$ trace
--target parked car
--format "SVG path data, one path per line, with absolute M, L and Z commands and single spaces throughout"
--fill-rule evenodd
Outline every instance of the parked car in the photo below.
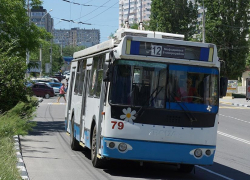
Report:
M 62 85 L 62 83 L 58 82 L 49 82 L 45 84 L 49 84 L 53 89 L 56 96 L 57 95 L 59 94 L 59 90 Z
M 63 75 L 65 75 L 71 72 L 69 71 L 64 71 Z
M 70 73 L 68 73 L 65 75 L 65 79 L 69 79 L 70 75 Z
M 55 96 L 55 94 L 53 88 L 48 86 L 47 84 L 42 82 L 37 82 L 39 83 L 35 83 L 32 87 L 32 90 L 34 94 L 35 95 L 39 97 L 45 97 L 47 99 L 51 97 Z
M 60 73 L 57 73 L 53 75 L 52 78 L 56 78 L 61 82 L 64 78 L 65 80 L 65 76 L 61 75 Z

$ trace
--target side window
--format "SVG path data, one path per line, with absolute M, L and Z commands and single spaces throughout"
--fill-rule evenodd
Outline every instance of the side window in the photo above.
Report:
M 82 63 L 81 62 L 83 61 L 78 61 L 77 72 L 76 73 L 76 77 L 74 89 L 74 93 L 77 94 L 78 94 L 79 90 L 79 85 L 80 71 L 80 67 Z
M 100 97 L 101 88 L 103 73 L 103 69 L 104 55 L 100 55 L 102 56 L 98 56 L 94 57 L 93 62 L 91 76 L 91 80 L 89 86 L 89 95 L 92 96 L 96 97 Z
M 80 72 L 81 70 L 80 79 L 79 86 L 79 90 L 78 94 L 81 95 L 82 95 L 83 89 L 84 80 L 86 69 L 86 60 L 87 59 L 83 60 L 81 68 Z
M 101 87 L 103 79 L 103 67 L 104 63 L 105 55 L 101 55 L 103 56 L 99 56 L 98 66 L 97 75 L 96 94 L 97 97 L 100 97 L 101 89 Z
M 45 89 L 45 86 L 43 85 L 39 85 L 39 88 L 44 89 Z
M 94 96 L 94 94 L 96 79 L 97 70 L 98 58 L 96 57 L 94 57 L 92 67 L 91 76 L 91 80 L 89 84 L 89 96 Z

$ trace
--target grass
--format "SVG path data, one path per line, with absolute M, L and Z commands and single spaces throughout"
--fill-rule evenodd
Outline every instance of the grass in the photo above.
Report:
M 16 152 L 14 148 L 14 144 L 13 137 L 1 137 L 0 142 L 0 160 L 1 164 L 0 165 L 0 179 L 3 180 L 17 180 L 22 179 L 18 170 L 16 166 L 17 162 Z
M 17 180 L 21 179 L 20 173 L 16 167 L 17 163 L 16 151 L 14 145 L 14 141 L 13 136 L 16 135 L 27 135 L 30 130 L 32 130 L 32 127 L 35 126 L 35 123 L 31 121 L 34 117 L 34 113 L 38 104 L 37 99 L 35 98 L 29 98 L 29 101 L 24 103 L 25 102 L 20 102 L 13 108 L 9 111 L 4 113 L 5 114 L 0 114 L 0 180 Z

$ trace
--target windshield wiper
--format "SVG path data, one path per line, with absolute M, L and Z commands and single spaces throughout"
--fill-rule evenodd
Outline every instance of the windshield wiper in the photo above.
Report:
M 163 88 L 162 86 L 161 88 L 158 92 L 158 88 L 161 86 L 157 86 L 155 89 L 150 95 L 148 99 L 146 99 L 146 102 L 145 100 L 143 104 L 138 111 L 134 116 L 136 117 L 140 117 L 141 116 L 145 110 L 140 114 L 140 116 L 139 115 L 140 112 L 145 105 L 149 102 L 149 106 L 151 104 L 151 100 L 152 101 L 156 98 Z M 151 99 L 151 98 L 155 92 L 156 92 L 155 96 Z
M 176 95 L 173 91 L 170 93 L 170 96 L 174 99 L 174 103 L 175 101 L 181 108 L 187 116 L 191 123 L 197 121 L 197 120 L 189 110 L 185 104 L 183 104 L 182 101 L 177 101 L 173 96 L 173 95 L 177 96 Z M 185 110 L 182 106 L 182 105 L 187 109 Z M 182 104 L 181 106 L 181 102 Z

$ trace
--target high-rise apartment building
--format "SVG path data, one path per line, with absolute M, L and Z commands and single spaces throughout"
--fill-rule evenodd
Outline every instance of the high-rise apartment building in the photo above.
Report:
M 58 44 L 64 47 L 67 46 L 82 46 L 89 47 L 100 43 L 100 30 L 98 29 L 87 29 L 73 28 L 69 29 L 71 30 L 63 29 L 54 29 L 53 32 L 54 40 L 53 38 L 54 43 Z
M 129 24 L 138 23 L 142 21 L 142 22 L 151 20 L 150 19 L 151 9 L 151 0 L 124 0 L 119 0 L 119 27 L 122 27 L 125 23 L 125 21 L 129 20 Z M 129 6 L 129 1 L 130 1 L 130 9 Z M 129 17 L 128 15 L 129 13 Z
M 54 23 L 53 19 L 49 13 L 45 16 L 44 16 L 47 12 L 47 10 L 42 8 L 44 7 L 42 6 L 41 6 L 37 8 L 32 8 L 31 10 L 30 17 L 31 21 L 35 23 L 36 25 L 40 27 L 44 27 L 47 31 L 48 32 L 52 32 L 53 24 Z

